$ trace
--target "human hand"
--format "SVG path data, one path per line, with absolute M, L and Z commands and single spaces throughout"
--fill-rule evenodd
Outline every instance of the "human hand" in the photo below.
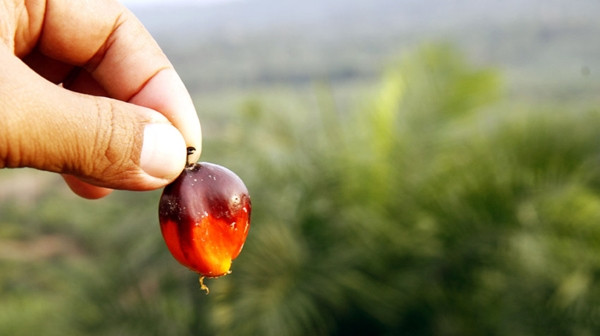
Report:
M 150 190 L 162 187 L 178 176 L 186 164 L 186 147 L 196 147 L 196 152 L 189 158 L 193 163 L 199 158 L 201 149 L 201 132 L 199 120 L 190 97 L 181 80 L 160 48 L 133 14 L 115 0 L 89 1 L 67 0 L 11 0 L 0 3 L 0 168 L 30 167 L 60 173 L 74 192 L 85 198 L 101 198 L 113 189 Z

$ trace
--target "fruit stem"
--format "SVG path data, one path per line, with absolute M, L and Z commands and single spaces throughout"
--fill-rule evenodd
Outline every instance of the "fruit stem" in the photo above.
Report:
M 204 283 L 204 278 L 205 278 L 204 276 L 200 276 L 199 279 L 199 283 L 201 287 L 201 290 L 204 290 L 206 293 L 207 296 L 209 293 L 209 289 Z
M 189 161 L 190 156 L 196 151 L 195 147 L 187 147 L 187 152 L 186 167 L 191 167 L 195 164 L 194 163 Z

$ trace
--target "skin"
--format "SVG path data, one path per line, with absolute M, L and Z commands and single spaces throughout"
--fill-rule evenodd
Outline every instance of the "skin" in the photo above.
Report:
M 191 163 L 197 161 L 201 151 L 201 128 L 193 103 L 179 76 L 157 44 L 134 15 L 115 0 L 7 0 L 0 3 L 0 168 L 30 167 L 61 174 L 71 189 L 80 196 L 93 199 L 105 196 L 114 189 L 137 190 L 150 190 L 162 187 L 176 178 L 186 166 L 186 147 L 196 147 L 195 153 L 189 157 Z

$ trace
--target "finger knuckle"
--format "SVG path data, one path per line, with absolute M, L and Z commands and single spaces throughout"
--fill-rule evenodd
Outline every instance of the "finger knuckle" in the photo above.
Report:
M 135 169 L 139 155 L 138 144 L 142 140 L 137 138 L 138 131 L 134 129 L 136 125 L 135 121 L 119 107 L 116 101 L 109 99 L 96 99 L 98 125 L 96 125 L 96 131 L 92 153 L 91 162 L 92 171 L 91 174 L 104 179 L 118 179 Z

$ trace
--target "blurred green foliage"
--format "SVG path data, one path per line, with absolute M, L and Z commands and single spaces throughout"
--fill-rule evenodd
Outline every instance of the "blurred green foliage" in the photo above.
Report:
M 158 191 L 145 193 L 117 192 L 105 200 L 92 202 L 76 199 L 53 179 L 34 195 L 34 203 L 4 198 L 0 204 L 0 246 L 13 246 L 12 254 L 0 248 L 0 334 L 89 335 L 573 335 L 592 335 L 600 332 L 597 303 L 600 299 L 600 168 L 600 114 L 597 108 L 542 108 L 512 104 L 504 99 L 501 77 L 495 70 L 473 67 L 452 47 L 441 45 L 422 47 L 386 69 L 377 87 L 365 93 L 363 103 L 348 107 L 340 103 L 334 88 L 326 83 L 316 85 L 309 102 L 304 105 L 271 97 L 247 97 L 238 110 L 207 132 L 220 134 L 207 138 L 203 158 L 229 166 L 246 181 L 253 199 L 253 223 L 246 245 L 228 277 L 206 281 L 212 292 L 207 297 L 200 289 L 195 275 L 174 262 L 160 236 L 157 219 Z

